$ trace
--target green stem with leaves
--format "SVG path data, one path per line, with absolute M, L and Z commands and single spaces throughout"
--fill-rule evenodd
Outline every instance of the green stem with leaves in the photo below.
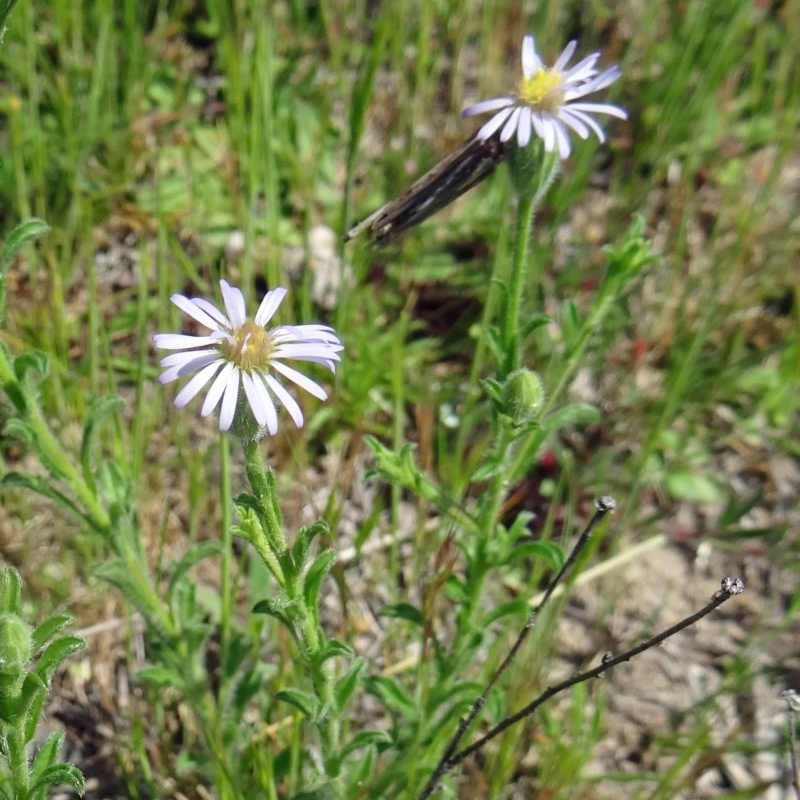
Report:
M 20 378 L 16 373 L 10 355 L 4 346 L 0 346 L 0 384 L 13 404 L 23 425 L 34 438 L 39 455 L 44 465 L 71 489 L 84 508 L 88 522 L 107 538 L 110 534 L 110 519 L 106 510 L 99 501 L 94 490 L 86 481 L 50 430 L 41 413 L 37 397 L 28 379 L 24 375 Z M 35 367 L 31 364 L 26 364 L 27 370 Z
M 319 624 L 317 608 L 308 603 L 303 590 L 302 582 L 305 564 L 297 563 L 283 533 L 281 516 L 276 495 L 274 476 L 264 462 L 258 442 L 254 437 L 243 438 L 246 470 L 257 505 L 259 525 L 247 527 L 248 538 L 279 583 L 293 612 L 293 618 L 299 628 L 300 642 L 300 656 L 308 672 L 319 705 L 314 724 L 319 736 L 327 777 L 333 781 L 334 790 L 341 796 L 342 788 L 336 780 L 340 771 L 339 747 L 340 739 L 339 719 L 335 711 L 332 680 L 322 657 L 327 642 Z

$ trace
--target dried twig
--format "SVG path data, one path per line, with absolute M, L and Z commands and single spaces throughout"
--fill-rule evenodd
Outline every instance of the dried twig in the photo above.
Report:
M 469 746 L 455 753 L 456 748 L 484 704 L 489 691 L 510 661 L 507 657 L 465 719 L 461 721 L 458 732 L 417 800 L 425 800 L 433 793 L 442 777 L 467 758 L 483 748 L 486 744 L 518 722 L 533 714 L 542 704 L 556 695 L 578 684 L 598 677 L 615 666 L 659 644 L 680 631 L 694 624 L 714 610 L 731 597 L 741 594 L 744 590 L 744 582 L 739 578 L 726 577 L 721 582 L 720 588 L 703 608 L 653 637 L 615 657 L 607 654 L 597 667 L 577 674 L 549 688 L 522 709 L 506 718 Z M 520 636 L 523 640 L 532 625 L 537 610 L 533 612 Z M 584 533 L 587 537 L 596 523 L 597 513 Z M 552 585 L 562 578 L 565 571 L 563 567 Z M 797 770 L 793 759 L 796 789 Z M 548 589 L 543 604 L 552 592 Z M 518 648 L 519 639 L 509 656 Z M 598 514 L 601 509 L 602 499 L 598 504 Z M 575 553 L 574 548 L 565 568 Z
M 490 679 L 481 695 L 475 701 L 468 714 L 459 721 L 458 729 L 448 745 L 434 772 L 417 800 L 424 800 L 430 796 L 443 775 L 457 763 L 458 755 L 456 751 L 471 725 L 480 713 L 491 691 L 512 662 L 535 625 L 538 614 L 552 596 L 554 591 L 577 560 L 578 555 L 582 552 L 599 522 L 607 514 L 615 509 L 616 503 L 612 497 L 601 497 L 596 502 L 596 511 L 577 541 L 558 573 L 549 584 L 539 605 L 532 609 L 512 648 Z
M 789 717 L 789 746 L 791 769 L 791 777 L 792 785 L 795 791 L 796 797 L 800 800 L 800 779 L 798 772 L 797 740 L 796 733 L 796 713 L 800 708 L 800 696 L 795 690 L 788 690 L 781 693 L 787 705 Z

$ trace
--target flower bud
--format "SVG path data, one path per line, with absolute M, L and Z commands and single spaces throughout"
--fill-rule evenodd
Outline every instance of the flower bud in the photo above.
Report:
M 22 687 L 26 674 L 26 668 L 31 658 L 33 646 L 31 628 L 20 617 L 13 613 L 1 613 L 0 618 L 0 695 L 9 698 L 17 697 Z
M 517 426 L 534 421 L 541 410 L 545 394 L 541 379 L 537 373 L 526 368 L 522 368 L 509 375 L 503 388 L 503 399 L 506 413 Z

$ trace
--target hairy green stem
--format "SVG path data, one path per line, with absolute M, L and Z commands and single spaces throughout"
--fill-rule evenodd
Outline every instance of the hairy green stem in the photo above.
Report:
M 251 540 L 262 559 L 278 580 L 289 602 L 296 610 L 301 639 L 300 657 L 310 676 L 314 692 L 319 702 L 319 712 L 313 722 L 318 734 L 327 777 L 333 781 L 333 788 L 337 797 L 343 797 L 343 791 L 338 779 L 340 771 L 340 729 L 338 716 L 334 707 L 333 684 L 328 670 L 320 658 L 327 641 L 318 621 L 317 610 L 307 604 L 302 588 L 302 579 L 305 565 L 295 563 L 288 548 L 282 529 L 282 522 L 275 491 L 275 482 L 264 462 L 258 442 L 252 438 L 243 440 L 246 463 L 246 470 L 259 511 L 260 533 L 256 532 L 257 541 Z
M 24 720 L 18 720 L 18 724 L 8 732 L 6 742 L 8 763 L 11 775 L 11 784 L 14 792 L 13 797 L 27 798 L 30 786 L 29 782 L 30 776 L 29 772 L 30 768 L 28 755 L 28 748 L 24 741 L 23 733 L 24 725 Z
M 512 266 L 502 323 L 502 338 L 505 361 L 500 379 L 504 378 L 520 367 L 521 359 L 520 312 L 524 290 L 524 280 L 528 265 L 530 230 L 536 207 L 536 195 L 519 194 L 517 204 L 517 212 L 512 257 Z

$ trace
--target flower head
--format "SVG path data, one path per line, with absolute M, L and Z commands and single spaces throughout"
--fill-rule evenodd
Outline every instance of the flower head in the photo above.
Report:
M 160 365 L 164 370 L 159 379 L 162 385 L 192 373 L 196 373 L 178 393 L 173 404 L 181 409 L 211 381 L 200 414 L 207 417 L 220 403 L 219 430 L 228 431 L 233 423 L 240 403 L 240 386 L 244 388 L 244 397 L 258 425 L 275 435 L 278 426 L 276 402 L 284 407 L 299 428 L 303 425 L 303 414 L 297 402 L 277 378 L 284 378 L 324 401 L 328 396 L 320 385 L 284 362 L 290 360 L 317 362 L 334 372 L 343 347 L 333 328 L 318 324 L 267 326 L 286 294 L 287 289 L 279 288 L 266 293 L 252 321 L 246 317 L 244 297 L 240 290 L 220 280 L 225 309 L 225 314 L 207 300 L 175 294 L 171 299 L 174 304 L 210 331 L 207 335 L 156 334 L 154 344 L 161 349 L 180 351 L 162 358 Z
M 600 72 L 596 66 L 600 53 L 592 53 L 571 68 L 566 67 L 578 44 L 573 40 L 564 49 L 552 67 L 546 67 L 536 51 L 533 36 L 526 35 L 522 47 L 522 64 L 523 76 L 516 95 L 496 98 L 480 102 L 464 110 L 461 115 L 465 117 L 492 112 L 497 112 L 478 132 L 478 138 L 487 139 L 501 129 L 500 140 L 506 142 L 516 133 L 518 145 L 525 148 L 534 133 L 542 139 L 547 152 L 557 151 L 562 160 L 570 155 L 569 128 L 585 140 L 593 130 L 600 141 L 604 141 L 604 131 L 591 115 L 601 113 L 624 119 L 628 116 L 625 110 L 611 104 L 580 101 L 587 95 L 605 88 L 615 82 L 621 73 L 615 65 Z

